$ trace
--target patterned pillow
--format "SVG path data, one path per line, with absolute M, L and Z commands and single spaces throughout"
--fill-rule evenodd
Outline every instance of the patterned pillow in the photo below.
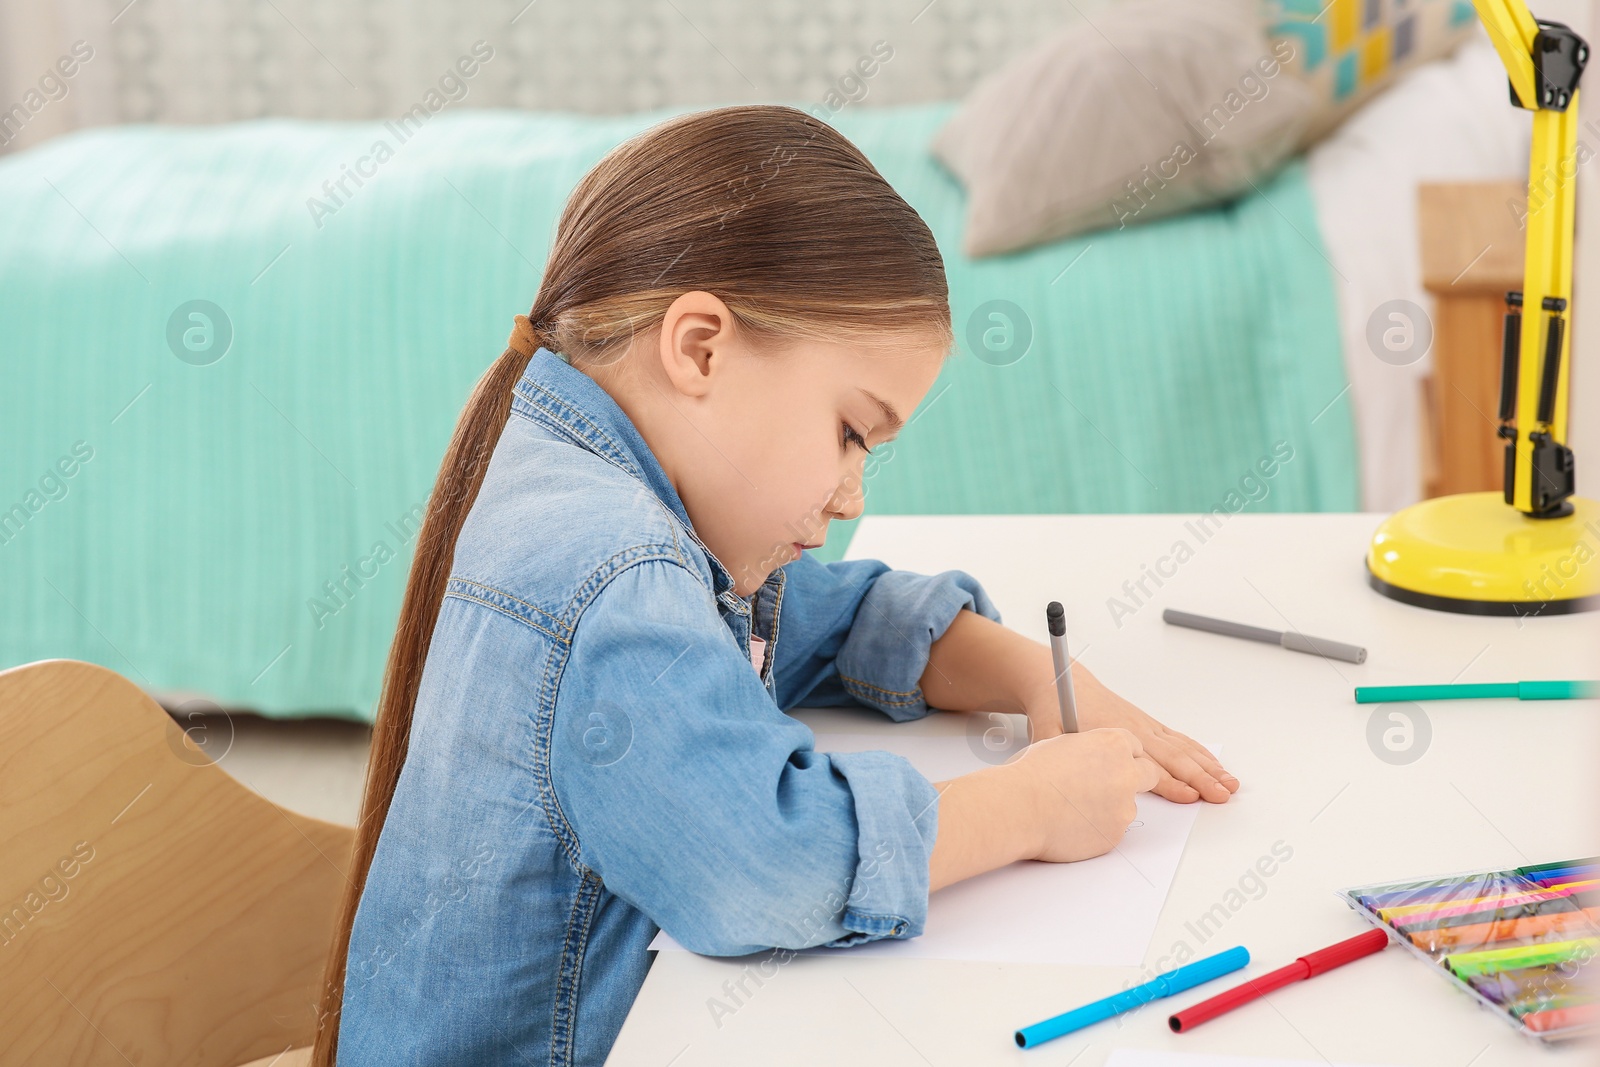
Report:
M 1295 55 L 1284 62 L 1284 69 L 1314 90 L 1319 103 L 1301 137 L 1302 148 L 1326 135 L 1363 102 L 1403 72 L 1415 66 L 1446 55 L 1478 31 L 1479 23 L 1473 4 L 1465 0 L 1263 0 L 1267 31 L 1274 44 L 1288 41 Z
M 1285 43 L 1276 56 L 1264 33 L 1258 0 L 1123 0 L 1061 29 L 983 80 L 939 132 L 931 145 L 934 155 L 967 187 L 968 211 L 962 250 L 970 257 L 998 254 L 1107 227 L 1119 228 L 1234 198 L 1273 171 L 1295 151 L 1304 122 L 1318 105 L 1310 88 L 1283 73 L 1280 58 L 1296 50 Z

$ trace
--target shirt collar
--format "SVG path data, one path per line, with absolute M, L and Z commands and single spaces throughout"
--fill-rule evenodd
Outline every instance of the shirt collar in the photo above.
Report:
M 574 443 L 613 462 L 650 488 L 666 507 L 670 509 L 704 553 L 714 575 L 714 595 L 720 596 L 734 587 L 733 576 L 698 537 L 680 497 L 656 457 L 628 415 L 593 378 L 570 365 L 563 357 L 542 346 L 533 353 L 515 390 L 533 405 L 532 415 Z

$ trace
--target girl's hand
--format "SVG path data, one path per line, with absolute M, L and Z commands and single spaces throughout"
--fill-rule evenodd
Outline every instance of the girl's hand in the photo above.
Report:
M 1039 839 L 1029 858 L 1055 862 L 1070 862 L 1101 855 L 1115 848 L 1136 816 L 1136 793 L 1150 791 L 1167 774 L 1143 752 L 1141 743 L 1130 731 L 1118 728 L 1098 728 L 1067 735 L 1060 733 L 1055 737 L 1036 741 L 1010 760 L 1006 768 L 1020 774 L 1027 783 L 1036 813 L 1031 822 L 1038 829 Z
M 1052 654 L 1049 646 L 1024 636 L 974 611 L 959 611 L 944 635 L 931 645 L 928 665 L 919 683 L 930 706 L 965 711 L 1025 712 L 1034 744 L 1062 734 Z M 1102 685 L 1081 663 L 1072 666 L 1076 708 L 1081 732 L 1110 727 L 1126 730 L 1138 740 L 1142 752 L 1162 770 L 1153 791 L 1169 800 L 1187 804 L 1202 798 L 1215 804 L 1227 801 L 1240 784 L 1203 745 L 1165 726 Z
M 1213 803 L 1225 803 L 1240 786 L 1207 748 L 1182 733 L 1172 730 L 1103 685 L 1080 663 L 1072 667 L 1076 711 L 1080 732 L 1114 726 L 1129 731 L 1141 744 L 1143 753 L 1161 767 L 1160 779 L 1152 791 L 1169 800 L 1187 804 L 1201 798 Z M 1060 708 L 1054 681 L 1054 667 L 1048 648 L 1044 646 L 1042 661 L 1044 684 L 1029 691 L 1024 704 L 1033 742 L 1061 735 Z
M 1141 742 L 1128 730 L 1108 727 L 1037 741 L 1006 762 L 936 784 L 940 794 L 937 835 L 929 859 L 929 891 L 1023 859 L 1069 862 L 1101 855 L 1115 849 L 1137 814 L 1136 793 L 1150 790 L 1165 773 L 1142 752 Z

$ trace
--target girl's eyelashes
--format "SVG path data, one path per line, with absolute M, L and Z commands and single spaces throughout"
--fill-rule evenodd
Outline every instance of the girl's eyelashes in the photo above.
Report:
M 864 451 L 870 454 L 872 450 L 867 447 L 865 440 L 848 422 L 842 422 L 844 433 L 844 440 L 847 447 L 851 442 L 859 445 Z

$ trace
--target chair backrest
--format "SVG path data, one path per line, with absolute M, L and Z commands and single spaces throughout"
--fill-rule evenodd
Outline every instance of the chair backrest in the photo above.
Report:
M 137 686 L 110 669 L 74 660 L 47 660 L 0 672 L 0 1063 L 230 1066 L 312 1043 L 322 971 L 352 851 L 355 830 L 285 810 L 250 790 L 210 760 L 166 712 Z

